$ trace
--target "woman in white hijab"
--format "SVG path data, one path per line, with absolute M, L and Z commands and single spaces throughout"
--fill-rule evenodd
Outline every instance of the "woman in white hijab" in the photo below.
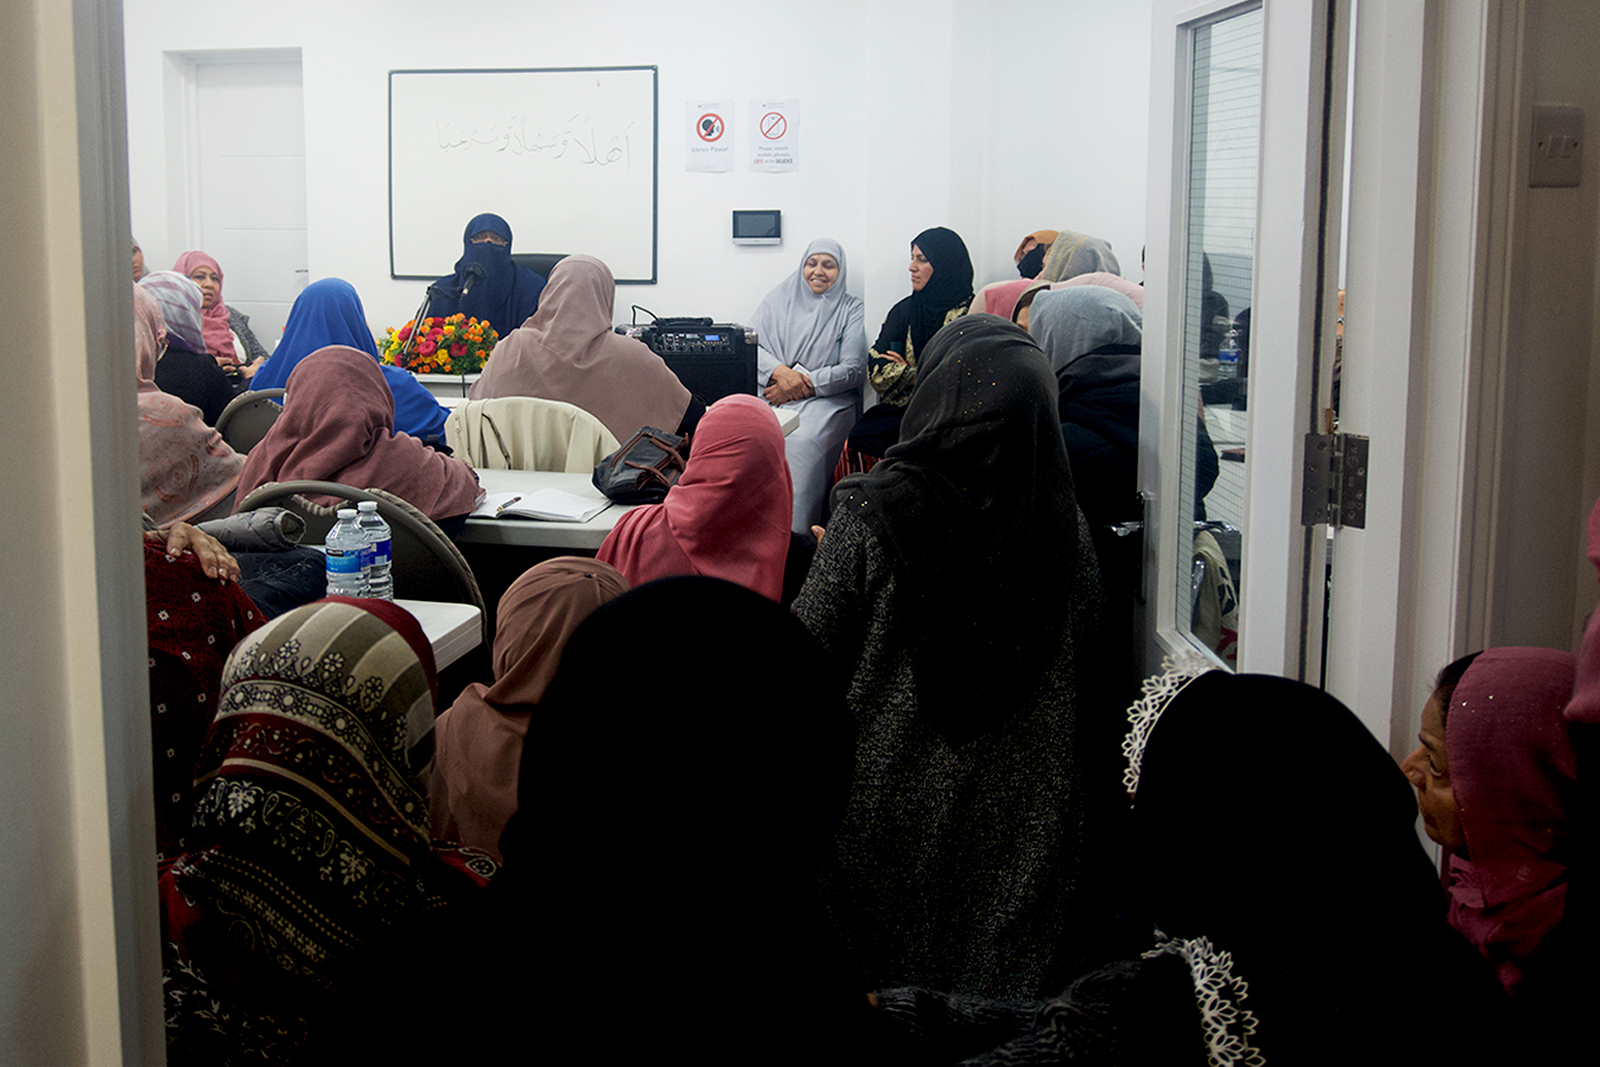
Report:
M 861 412 L 861 393 L 866 371 L 867 349 L 862 301 L 846 292 L 845 261 L 841 245 L 824 237 L 808 245 L 799 270 L 774 288 L 763 300 L 751 321 L 759 336 L 757 380 L 764 388 L 764 398 L 775 407 L 787 406 L 799 411 L 800 422 L 784 441 L 794 489 L 793 530 L 803 533 L 822 519 L 822 507 L 842 445 Z

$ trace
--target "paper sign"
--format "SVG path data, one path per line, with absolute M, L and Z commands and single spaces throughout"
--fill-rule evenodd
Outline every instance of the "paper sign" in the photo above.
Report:
M 785 99 L 770 101 L 750 101 L 752 153 L 750 171 L 772 173 L 798 170 L 798 99 Z
M 686 101 L 686 170 L 690 172 L 731 172 L 734 168 L 733 135 L 731 128 L 733 100 Z

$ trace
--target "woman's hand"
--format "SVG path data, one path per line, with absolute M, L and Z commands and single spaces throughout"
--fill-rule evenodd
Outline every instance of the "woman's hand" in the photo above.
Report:
M 256 360 L 241 367 L 241 372 L 246 380 L 252 379 L 255 374 L 265 362 L 265 357 L 258 357 Z
M 781 363 L 774 371 L 769 384 L 762 395 L 774 407 L 793 400 L 804 399 L 814 395 L 815 389 L 810 379 L 805 375 Z
M 180 521 L 163 530 L 151 531 L 145 534 L 146 540 L 164 544 L 169 555 L 176 556 L 186 550 L 197 556 L 206 575 L 213 578 L 238 580 L 241 574 L 238 562 L 218 540 L 189 524 Z

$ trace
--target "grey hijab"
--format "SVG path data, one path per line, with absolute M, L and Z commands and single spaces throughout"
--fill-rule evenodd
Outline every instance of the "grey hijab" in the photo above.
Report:
M 1062 228 L 1045 258 L 1039 278 L 1051 282 L 1063 281 L 1081 274 L 1104 271 L 1120 275 L 1120 265 L 1108 241 Z
M 818 238 L 809 245 L 802 256 L 799 268 L 763 298 L 750 323 L 759 333 L 759 345 L 780 362 L 791 367 L 798 363 L 813 367 L 836 363 L 838 348 L 852 308 L 861 301 L 846 292 L 846 264 L 841 244 L 829 238 Z M 833 256 L 840 265 L 839 276 L 833 285 L 822 294 L 813 293 L 803 275 L 805 261 L 818 252 Z
M 1102 286 L 1085 285 L 1041 292 L 1033 302 L 1028 329 L 1044 352 L 1053 372 L 1058 376 L 1074 361 L 1089 353 L 1110 345 L 1137 347 L 1142 344 L 1142 315 L 1133 301 L 1119 292 Z

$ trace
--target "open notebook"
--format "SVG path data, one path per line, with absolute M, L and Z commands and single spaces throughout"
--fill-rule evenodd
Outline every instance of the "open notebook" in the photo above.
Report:
M 470 513 L 471 517 L 511 517 L 564 522 L 586 522 L 609 506 L 610 500 L 598 500 L 552 488 L 541 488 L 524 494 L 513 492 L 488 493 L 482 502 Z

